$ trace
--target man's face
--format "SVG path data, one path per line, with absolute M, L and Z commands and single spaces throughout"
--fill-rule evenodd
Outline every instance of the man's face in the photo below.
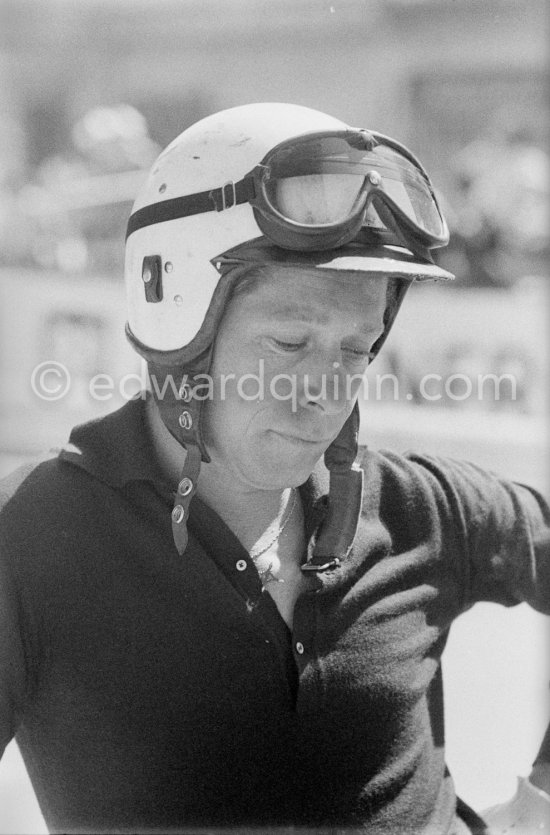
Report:
M 243 489 L 274 489 L 301 484 L 305 481 L 352 411 L 373 344 L 383 331 L 383 318 L 386 302 L 387 279 L 365 277 L 358 274 L 307 268 L 278 269 L 274 267 L 263 272 L 250 288 L 237 293 L 227 308 L 217 335 L 211 372 L 216 395 L 205 403 L 205 440 L 214 466 L 222 468 Z

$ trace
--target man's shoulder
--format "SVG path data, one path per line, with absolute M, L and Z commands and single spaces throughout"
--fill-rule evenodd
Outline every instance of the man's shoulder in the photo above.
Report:
M 37 569 L 41 563 L 54 563 L 54 544 L 59 541 L 59 531 L 63 529 L 65 519 L 75 505 L 74 497 L 78 492 L 73 474 L 69 472 L 72 468 L 61 464 L 57 450 L 52 450 L 48 455 L 26 463 L 0 480 L 0 570 L 7 566 L 18 575 L 24 575 L 30 581 L 41 576 Z
M 13 500 L 27 495 L 27 491 L 31 489 L 39 489 L 40 485 L 44 487 L 51 484 L 52 476 L 57 470 L 58 449 L 52 449 L 45 454 L 27 461 L 0 479 L 0 512 Z
M 384 449 L 374 451 L 366 449 L 359 462 L 365 477 L 365 485 L 369 485 L 368 493 L 377 493 L 380 502 L 386 500 L 392 505 L 399 505 L 403 512 L 408 509 L 412 511 L 421 503 L 434 503 L 455 504 L 463 499 L 469 499 L 490 486 L 502 482 L 497 476 L 471 462 L 444 456 L 437 456 L 422 452 L 407 451 L 402 453 Z
M 45 511 L 51 512 L 52 508 L 61 509 L 74 491 L 78 477 L 73 467 L 68 466 L 60 457 L 61 449 L 52 449 L 47 453 L 25 463 L 7 475 L 0 479 L 0 518 L 3 524 L 8 524 L 10 519 L 19 517 L 26 520 L 29 525 L 35 524 L 39 526 L 41 517 Z
M 60 509 L 82 476 L 85 468 L 80 465 L 82 459 L 86 457 L 86 444 L 93 446 L 97 433 L 101 431 L 103 423 L 109 425 L 116 413 L 103 417 L 93 419 L 73 427 L 70 440 L 62 446 L 50 449 L 30 459 L 0 479 L 0 514 L 5 518 L 6 512 L 15 508 L 24 510 L 28 519 L 36 519 L 45 505 L 58 502 Z M 82 447 L 71 442 L 74 437 L 85 439 Z
M 421 452 L 408 451 L 402 452 L 386 449 L 373 450 L 369 448 L 362 448 L 359 464 L 367 479 L 378 479 L 403 482 L 423 480 L 427 473 L 452 470 L 458 462 L 454 462 L 450 459 L 441 458 Z
M 466 470 L 483 474 L 489 474 L 486 470 L 472 462 L 447 456 L 434 455 L 421 450 L 409 450 L 402 452 L 387 449 L 373 450 L 363 446 L 359 461 L 361 467 L 366 474 L 374 471 L 378 471 L 390 477 L 417 478 L 434 477 L 439 480 L 447 475 L 451 477 L 455 474 L 459 474 Z
M 33 550 L 34 545 L 44 548 L 46 543 L 52 548 L 62 532 L 98 525 L 105 515 L 105 510 L 115 495 L 124 494 L 126 486 L 142 480 L 155 480 L 157 472 L 143 418 L 144 402 L 135 400 L 128 403 L 120 409 L 75 427 L 67 444 L 23 465 L 0 481 L 0 533 L 4 547 Z
M 117 489 L 130 480 L 152 476 L 155 471 L 143 418 L 144 402 L 137 400 L 128 403 L 118 410 L 75 426 L 70 435 L 68 443 L 24 464 L 0 480 L 0 513 L 13 506 L 26 508 L 28 517 L 35 516 L 45 504 L 59 502 L 60 509 L 81 486 L 89 491 L 91 483 L 102 484 Z

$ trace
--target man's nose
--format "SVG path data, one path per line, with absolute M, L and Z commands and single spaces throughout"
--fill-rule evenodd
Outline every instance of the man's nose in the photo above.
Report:
M 338 414 L 344 410 L 350 398 L 347 383 L 347 376 L 338 359 L 333 355 L 319 355 L 315 357 L 315 362 L 310 362 L 304 368 L 299 381 L 299 392 L 298 403 L 302 408 L 320 410 L 327 414 Z

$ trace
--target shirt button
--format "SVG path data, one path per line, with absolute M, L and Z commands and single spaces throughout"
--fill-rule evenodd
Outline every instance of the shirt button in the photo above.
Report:
M 236 569 L 241 572 L 246 570 L 247 568 L 247 564 L 246 560 L 242 559 L 239 559 L 236 563 Z
M 297 642 L 295 645 L 296 652 L 300 655 L 302 655 L 304 652 L 305 651 L 304 646 L 301 642 Z

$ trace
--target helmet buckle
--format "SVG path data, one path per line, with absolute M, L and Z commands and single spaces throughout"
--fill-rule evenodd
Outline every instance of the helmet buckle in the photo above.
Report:
M 228 181 L 219 189 L 214 190 L 210 192 L 209 197 L 214 205 L 216 211 L 219 212 L 231 208 L 237 204 L 237 196 L 235 184 L 233 181 Z

